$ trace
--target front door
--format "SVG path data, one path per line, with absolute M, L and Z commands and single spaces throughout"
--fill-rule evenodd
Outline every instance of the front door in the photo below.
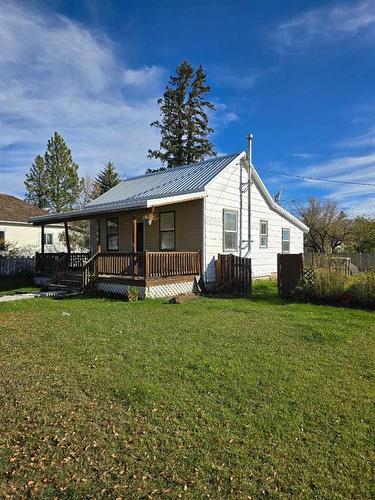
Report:
M 144 223 L 142 222 L 137 222 L 136 233 L 137 233 L 136 238 L 136 251 L 139 252 L 143 252 L 144 250 Z

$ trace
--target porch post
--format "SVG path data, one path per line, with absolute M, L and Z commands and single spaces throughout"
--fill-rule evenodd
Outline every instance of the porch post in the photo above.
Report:
M 67 253 L 69 254 L 71 253 L 70 240 L 68 228 L 68 224 L 67 221 L 64 221 L 65 232 L 65 236 L 67 249 Z
M 133 253 L 135 253 L 137 248 L 137 219 L 133 219 Z
M 41 226 L 41 251 L 40 268 L 40 272 L 44 273 L 44 254 L 45 246 L 44 248 L 45 242 L 44 244 L 45 236 L 45 232 L 44 230 L 45 228 L 43 223 Z
M 41 226 L 41 253 L 43 256 L 44 252 L 45 238 L 45 227 L 43 223 Z

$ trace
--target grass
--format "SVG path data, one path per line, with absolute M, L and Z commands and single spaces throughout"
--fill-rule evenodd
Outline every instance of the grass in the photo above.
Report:
M 149 300 L 134 303 L 98 298 L 61 300 L 43 299 L 0 304 L 0 496 L 77 499 L 84 497 L 107 498 L 229 498 L 373 498 L 374 430 L 374 313 L 363 311 L 280 301 L 269 283 L 258 283 L 251 300 L 202 298 L 181 305 Z
M 33 276 L 26 274 L 18 274 L 14 276 L 0 276 L 0 297 L 6 295 L 11 295 L 19 293 L 24 293 L 31 292 L 39 290 L 39 288 L 33 284 Z

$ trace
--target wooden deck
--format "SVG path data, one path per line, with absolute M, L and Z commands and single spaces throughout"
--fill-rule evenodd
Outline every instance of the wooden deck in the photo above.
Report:
M 64 273 L 74 270 L 81 273 L 82 288 L 86 288 L 95 280 L 132 285 L 145 286 L 182 281 L 191 276 L 199 276 L 201 272 L 201 259 L 199 251 L 177 252 L 153 252 L 146 251 L 131 253 L 105 253 L 99 252 L 92 256 L 83 253 L 37 254 L 36 259 L 36 270 L 38 274 L 53 277 L 58 281 L 63 279 Z

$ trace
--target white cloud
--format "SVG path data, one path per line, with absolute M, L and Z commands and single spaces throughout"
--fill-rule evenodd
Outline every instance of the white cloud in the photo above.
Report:
M 81 166 L 81 175 L 95 175 L 107 160 L 112 160 L 121 171 L 129 175 L 141 172 L 152 163 L 146 159 L 148 149 L 156 147 L 159 140 L 158 133 L 148 125 L 159 115 L 155 97 L 162 90 L 164 69 L 157 66 L 141 68 L 125 68 L 115 57 L 110 40 L 102 35 L 96 36 L 81 26 L 65 18 L 32 12 L 16 3 L 0 2 L 0 190 L 22 195 L 24 191 L 23 178 L 37 153 L 43 153 L 48 138 L 57 130 L 62 133 L 73 153 L 73 157 Z
M 338 41 L 369 31 L 373 34 L 375 31 L 375 2 L 372 0 L 363 0 L 361 1 L 340 3 L 336 2 L 326 6 L 312 9 L 290 19 L 286 22 L 278 26 L 277 30 L 273 35 L 280 51 L 285 51 L 291 49 L 301 49 L 314 43 Z
M 367 155 L 335 158 L 327 162 L 322 163 L 309 166 L 302 171 L 301 175 L 306 176 L 328 179 L 342 182 L 346 182 L 349 184 L 314 182 L 314 186 L 326 192 L 325 197 L 337 200 L 340 205 L 346 207 L 352 211 L 354 207 L 367 207 L 366 213 L 375 214 L 375 206 L 372 211 L 368 207 L 374 202 L 375 196 L 375 153 Z M 370 185 L 359 185 L 355 183 L 372 184 Z
M 149 66 L 139 69 L 125 69 L 123 73 L 123 81 L 125 85 L 129 85 L 144 86 L 153 85 L 155 81 L 158 81 L 164 76 L 165 72 L 162 67 L 156 66 Z
M 369 131 L 355 137 L 339 144 L 342 146 L 353 147 L 356 147 L 375 146 L 375 127 L 371 127 Z
M 314 158 L 318 157 L 321 155 L 310 153 L 293 153 L 289 156 L 291 156 L 295 158 L 306 160 L 310 160 Z

